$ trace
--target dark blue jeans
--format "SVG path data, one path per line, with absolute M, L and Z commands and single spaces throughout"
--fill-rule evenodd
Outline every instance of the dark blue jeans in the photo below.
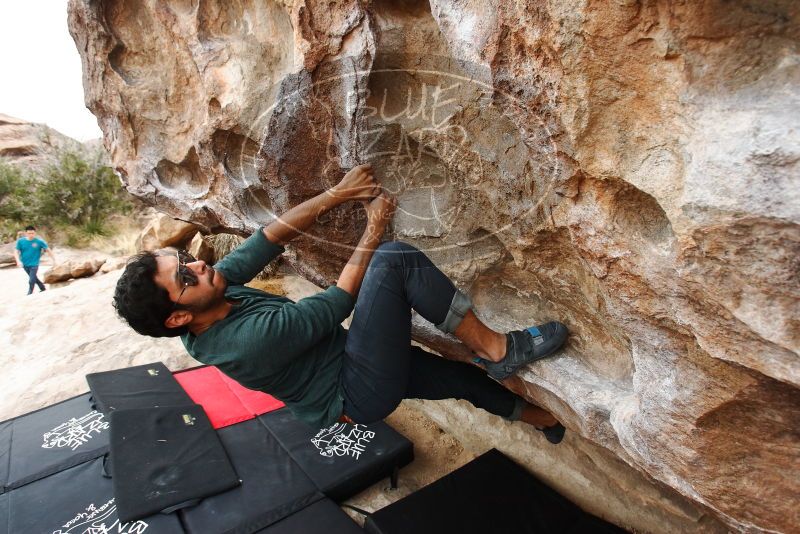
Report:
M 355 306 L 353 318 L 348 332 L 341 378 L 344 395 L 344 413 L 355 422 L 364 424 L 380 420 L 390 414 L 404 398 L 440 400 L 448 398 L 465 399 L 475 406 L 511 420 L 518 420 L 524 401 L 487 376 L 483 370 L 469 364 L 446 360 L 411 344 L 411 309 L 446 333 L 453 333 L 472 303 L 430 260 L 425 254 L 409 244 L 401 242 L 386 242 L 379 246 L 369 264 Z
M 23 266 L 23 268 L 28 275 L 29 279 L 29 289 L 28 293 L 29 295 L 34 291 L 34 286 L 38 286 L 41 291 L 45 290 L 44 284 L 38 279 L 37 274 L 39 266 Z

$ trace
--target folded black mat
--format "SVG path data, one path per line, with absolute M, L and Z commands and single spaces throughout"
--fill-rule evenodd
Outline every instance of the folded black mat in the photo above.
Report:
M 234 533 L 251 533 L 268 526 L 302 509 L 312 503 L 324 498 L 312 482 L 275 439 L 257 420 L 253 419 L 217 430 L 224 447 L 242 481 L 239 487 L 206 499 L 197 506 L 183 510 L 179 513 L 188 532 L 201 534 Z
M 8 494 L 0 494 L 0 534 L 8 534 L 9 522 L 9 498 Z
M 371 534 L 441 534 L 445 532 L 456 532 L 460 534 L 555 533 L 563 534 L 602 533 L 617 533 L 625 531 L 585 512 L 498 451 L 493 449 L 435 482 L 368 516 L 364 528 Z
M 413 445 L 410 441 L 383 422 L 366 425 L 357 425 L 338 423 L 326 429 L 314 429 L 296 419 L 287 408 L 259 416 L 259 420 L 263 423 L 324 494 L 337 502 L 341 502 L 393 473 L 397 469 L 410 463 L 414 458 Z
M 263 530 L 258 531 L 258 534 L 362 534 L 366 531 L 361 528 L 330 499 L 324 498 L 289 516 Z
M 112 411 L 109 416 L 111 427 L 111 472 L 119 517 L 124 521 L 131 521 L 158 512 L 197 504 L 197 500 L 231 489 L 239 484 L 239 478 L 235 472 L 225 451 L 201 406 L 197 405 L 185 405 L 138 409 L 121 409 Z
M 2 495 L 5 491 L 8 479 L 11 449 L 12 421 L 5 421 L 0 424 L 0 495 Z
M 161 361 L 150 364 L 142 365 L 110 371 L 88 374 L 86 378 L 91 390 L 93 400 L 99 410 L 106 414 L 114 410 L 163 406 L 171 406 L 193 404 L 192 400 L 180 385 L 166 366 Z
M 19 487 L 59 471 L 105 454 L 109 447 L 109 424 L 104 415 L 92 408 L 88 394 L 84 394 L 18 417 L 0 425 L 0 457 L 5 458 L 5 465 L 0 471 L 5 491 Z
M 49 476 L 8 492 L 0 497 L 0 533 L 26 534 L 31 533 L 90 534 L 100 533 L 129 534 L 172 534 L 184 532 L 176 514 L 150 516 L 126 524 L 118 519 L 111 481 L 102 476 L 102 459 L 98 458 Z M 5 519 L 2 512 L 3 501 L 7 507 Z

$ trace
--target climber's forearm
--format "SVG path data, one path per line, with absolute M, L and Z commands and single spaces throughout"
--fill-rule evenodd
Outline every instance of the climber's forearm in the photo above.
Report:
M 380 242 L 386 223 L 380 222 L 378 223 L 368 223 L 368 226 L 357 245 L 348 262 L 342 271 L 337 281 L 336 285 L 347 292 L 355 298 L 358 294 L 362 282 L 371 259 Z
M 308 229 L 321 216 L 348 199 L 339 195 L 334 195 L 326 191 L 292 208 L 265 227 L 263 231 L 267 239 L 274 243 L 282 245 Z

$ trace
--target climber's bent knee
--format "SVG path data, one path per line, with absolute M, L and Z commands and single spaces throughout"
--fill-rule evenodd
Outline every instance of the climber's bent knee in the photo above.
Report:
M 442 323 L 435 325 L 435 327 L 445 333 L 450 334 L 454 333 L 466 314 L 473 306 L 471 299 L 460 290 L 456 289 L 448 310 L 446 317 Z

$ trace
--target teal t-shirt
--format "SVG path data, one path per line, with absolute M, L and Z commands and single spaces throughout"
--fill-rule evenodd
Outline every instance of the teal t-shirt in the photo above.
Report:
M 266 392 L 284 402 L 297 418 L 316 428 L 330 426 L 341 416 L 343 398 L 339 379 L 347 331 L 339 324 L 350 315 L 355 303 L 353 296 L 337 286 L 332 286 L 321 292 L 294 302 L 289 299 L 242 285 L 253 279 L 272 260 L 285 251 L 284 247 L 270 242 L 260 229 L 214 266 L 228 282 L 225 297 L 235 303 L 227 316 L 199 335 L 188 333 L 181 337 L 188 352 L 200 362 L 216 366 L 224 373 L 248 388 Z
M 20 252 L 20 256 L 22 264 L 27 267 L 38 266 L 42 252 L 48 248 L 47 242 L 35 236 L 31 241 L 26 236 L 17 240 L 16 245 L 16 249 Z

